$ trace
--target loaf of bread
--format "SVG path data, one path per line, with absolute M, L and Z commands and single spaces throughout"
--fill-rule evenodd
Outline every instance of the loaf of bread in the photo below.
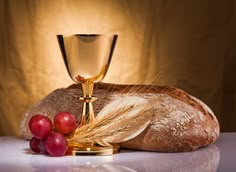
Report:
M 154 114 L 149 125 L 143 132 L 134 138 L 120 144 L 122 148 L 126 148 L 143 150 L 154 151 L 170 152 L 189 151 L 211 144 L 216 141 L 219 136 L 219 130 L 220 132 L 219 124 L 214 114 L 207 105 L 198 99 L 177 88 L 165 86 L 149 85 L 121 85 L 113 84 L 99 83 L 95 85 L 94 93 L 98 98 L 98 100 L 94 102 L 94 110 L 96 115 L 106 104 L 120 98 L 128 96 L 139 96 L 149 101 L 154 110 L 149 112 Z M 26 112 L 20 125 L 20 135 L 24 138 L 28 139 L 32 137 L 29 131 L 27 123 L 34 114 L 42 114 L 47 116 L 51 119 L 59 112 L 66 111 L 80 117 L 82 108 L 82 104 L 79 98 L 82 94 L 80 85 L 73 84 L 67 88 L 57 89 L 51 93 L 34 105 Z

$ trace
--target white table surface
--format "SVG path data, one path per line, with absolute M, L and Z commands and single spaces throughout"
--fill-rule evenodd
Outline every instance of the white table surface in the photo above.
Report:
M 118 154 L 110 156 L 78 156 L 50 157 L 45 155 L 33 154 L 29 149 L 29 142 L 15 137 L 0 137 L 0 172 L 25 172 L 29 171 L 42 172 L 68 172 L 66 171 L 75 172 L 79 171 L 84 172 L 90 171 L 99 172 L 133 172 L 137 171 L 142 172 L 163 172 L 168 171 L 191 172 L 219 171 L 228 172 L 236 172 L 236 133 L 221 133 L 219 140 L 214 144 L 191 152 L 179 153 L 169 153 L 149 152 L 133 150 L 123 150 Z

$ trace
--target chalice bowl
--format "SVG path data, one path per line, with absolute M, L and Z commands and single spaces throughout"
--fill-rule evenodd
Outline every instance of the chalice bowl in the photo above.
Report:
M 57 37 L 65 65 L 69 74 L 73 81 L 77 83 L 81 83 L 83 95 L 79 98 L 83 103 L 82 115 L 80 116 L 79 126 L 82 126 L 86 124 L 92 124 L 95 118 L 92 103 L 97 98 L 93 96 L 94 83 L 102 80 L 105 76 L 109 67 L 109 66 L 116 43 L 118 35 L 89 34 L 72 34 L 70 35 L 57 35 Z M 104 146 L 95 145 L 92 143 L 79 143 L 77 146 L 73 147 L 72 154 L 75 155 L 85 154 L 92 155 L 103 155 L 112 154 L 116 152 L 118 148 L 111 146 Z

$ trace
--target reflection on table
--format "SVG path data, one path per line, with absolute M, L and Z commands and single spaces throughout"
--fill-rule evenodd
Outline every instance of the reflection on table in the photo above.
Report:
M 37 172 L 41 171 L 50 172 L 56 172 L 79 171 L 85 172 L 89 171 L 106 172 L 132 172 L 139 171 L 143 172 L 174 171 L 188 172 L 189 171 L 193 172 L 206 171 L 216 171 L 220 160 L 220 155 L 218 147 L 215 145 L 211 145 L 192 152 L 178 153 L 169 153 L 149 152 L 133 150 L 123 150 L 118 154 L 111 156 L 79 156 L 75 157 L 71 156 L 57 157 L 51 157 L 44 155 L 36 154 L 32 154 L 28 147 L 28 141 L 26 141 L 12 137 L 0 137 L 0 150 L 1 154 L 0 167 L 0 171 L 33 171 Z

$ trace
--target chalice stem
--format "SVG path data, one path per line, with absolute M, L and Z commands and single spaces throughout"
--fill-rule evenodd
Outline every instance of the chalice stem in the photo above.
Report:
M 78 125 L 82 126 L 89 123 L 90 124 L 92 124 L 94 121 L 94 113 L 93 109 L 92 102 L 96 100 L 96 99 L 97 98 L 92 96 L 94 87 L 94 83 L 89 81 L 86 81 L 82 83 L 83 96 L 81 97 L 80 98 L 81 101 L 83 101 L 83 107 L 82 114 L 80 122 L 80 124 Z

